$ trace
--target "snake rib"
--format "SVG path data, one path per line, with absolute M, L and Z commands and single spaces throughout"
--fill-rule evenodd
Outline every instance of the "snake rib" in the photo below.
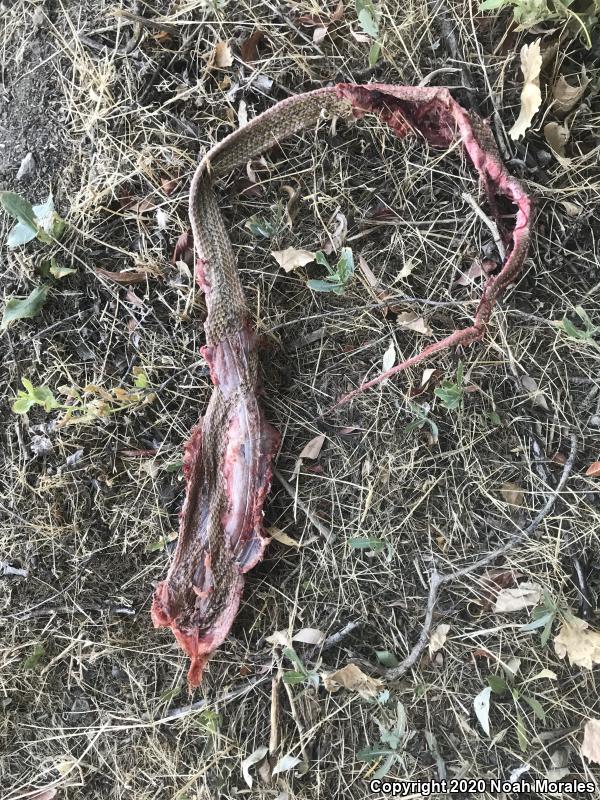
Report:
M 508 256 L 499 271 L 487 279 L 473 325 L 453 334 L 344 397 L 343 402 L 385 378 L 450 346 L 472 343 L 483 336 L 495 302 L 520 273 L 528 249 L 532 204 L 520 183 L 506 172 L 487 123 L 462 108 L 445 88 L 340 84 L 285 99 L 218 143 L 202 158 L 190 186 L 190 215 L 195 251 L 195 278 L 207 297 L 206 344 L 202 349 L 214 387 L 206 413 L 192 431 L 184 456 L 186 495 L 181 514 L 177 549 L 165 580 L 157 585 L 151 613 L 155 626 L 169 626 L 191 660 L 188 678 L 190 686 L 198 685 L 210 655 L 226 639 L 238 610 L 246 574 L 262 557 L 268 538 L 262 526 L 263 504 L 271 483 L 271 463 L 280 439 L 265 417 L 258 399 L 258 359 L 256 343 L 233 251 L 213 190 L 213 179 L 244 163 L 290 135 L 317 124 L 323 114 L 347 118 L 374 113 L 401 138 L 418 133 L 432 145 L 446 148 L 459 139 L 480 175 L 493 209 L 497 196 L 505 196 L 518 207 L 512 231 L 504 233 Z

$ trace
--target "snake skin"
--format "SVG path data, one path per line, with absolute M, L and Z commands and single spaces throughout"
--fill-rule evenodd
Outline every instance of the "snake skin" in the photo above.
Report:
M 279 441 L 278 433 L 267 423 L 258 399 L 259 384 L 257 348 L 232 248 L 213 189 L 213 179 L 248 161 L 278 142 L 306 128 L 315 126 L 323 115 L 348 118 L 374 113 L 400 137 L 417 133 L 434 145 L 447 147 L 459 137 L 481 177 L 493 205 L 497 194 L 506 195 L 518 208 L 507 260 L 498 274 L 487 280 L 473 326 L 429 347 L 417 360 L 452 344 L 466 344 L 482 337 L 495 301 L 520 271 L 528 248 L 531 204 L 520 183 L 509 176 L 501 161 L 488 124 L 461 108 L 445 88 L 341 84 L 292 97 L 280 102 L 219 142 L 205 155 L 195 173 L 190 188 L 190 217 L 195 248 L 195 277 L 207 296 L 206 345 L 201 349 L 209 365 L 214 390 L 204 417 L 193 430 L 184 452 L 186 490 L 176 551 L 166 579 L 157 586 L 151 612 L 155 626 L 169 626 L 192 661 L 187 678 L 191 686 L 198 685 L 209 656 L 225 640 L 238 610 L 246 572 L 261 559 L 268 539 L 262 527 L 262 507 L 271 482 L 271 463 Z

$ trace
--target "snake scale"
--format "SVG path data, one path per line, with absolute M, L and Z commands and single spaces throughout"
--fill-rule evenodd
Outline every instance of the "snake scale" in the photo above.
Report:
M 374 113 L 400 137 L 418 134 L 434 146 L 447 148 L 459 139 L 479 174 L 494 214 L 498 197 L 504 197 L 517 207 L 511 231 L 501 228 L 508 256 L 498 271 L 487 278 L 472 327 L 455 332 L 351 393 L 345 399 L 449 346 L 470 344 L 483 336 L 495 302 L 520 272 L 528 250 L 532 204 L 522 185 L 505 170 L 487 122 L 462 108 L 445 88 L 405 86 L 339 84 L 284 99 L 220 141 L 202 159 L 191 182 L 189 208 L 195 253 L 195 277 L 206 296 L 205 346 L 201 349 L 210 369 L 213 392 L 205 414 L 192 431 L 183 453 L 186 488 L 176 551 L 165 580 L 157 585 L 151 613 L 155 626 L 169 626 L 191 660 L 188 678 L 190 686 L 198 685 L 210 655 L 226 639 L 238 610 L 246 574 L 262 557 L 268 538 L 263 528 L 263 504 L 271 483 L 271 464 L 280 436 L 266 420 L 257 396 L 259 379 L 256 341 L 232 249 L 213 188 L 214 180 L 301 130 L 317 125 L 322 116 L 348 118 Z

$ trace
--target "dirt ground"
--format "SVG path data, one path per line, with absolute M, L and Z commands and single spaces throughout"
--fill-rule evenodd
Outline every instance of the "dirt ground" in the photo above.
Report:
M 0 471 L 0 797 L 170 799 L 370 797 L 369 779 L 560 778 L 599 782 L 598 765 L 581 754 L 585 723 L 598 717 L 599 644 L 588 633 L 600 627 L 600 49 L 550 24 L 516 32 L 509 13 L 476 13 L 476 4 L 390 2 L 379 5 L 380 57 L 373 68 L 352 4 L 4 2 L 1 6 L 0 185 L 39 203 L 52 191 L 66 234 L 56 245 L 36 241 L 9 251 L 4 240 L 13 223 L 3 212 L 0 221 L 2 304 L 51 286 L 41 312 L 0 332 L 2 466 Z M 167 630 L 153 630 L 148 608 L 174 548 L 183 491 L 181 448 L 211 394 L 208 370 L 200 354 L 205 306 L 187 266 L 171 260 L 176 239 L 186 230 L 189 179 L 204 150 L 280 98 L 338 81 L 448 85 L 463 105 L 490 119 L 510 169 L 535 197 L 537 212 L 530 254 L 522 276 L 499 305 L 484 343 L 444 354 L 315 421 L 339 396 L 380 371 L 386 351 L 399 360 L 470 321 L 481 290 L 482 260 L 496 258 L 493 237 L 463 193 L 487 208 L 471 166 L 459 151 L 431 151 L 419 138 L 400 142 L 371 117 L 355 124 L 324 123 L 220 181 L 219 194 L 262 347 L 266 415 L 283 434 L 277 464 L 292 493 L 275 481 L 265 509 L 267 527 L 276 530 L 263 562 L 249 574 L 241 612 L 200 687 L 191 697 L 186 682 L 187 661 Z M 384 670 L 412 649 L 422 627 L 433 568 L 444 571 L 466 566 L 527 526 L 558 485 L 573 434 L 578 454 L 554 508 L 533 533 L 484 568 L 445 586 L 432 617 L 440 649 L 431 646 L 401 680 L 387 680 Z M 324 277 L 315 263 L 284 274 L 270 253 L 288 247 L 351 246 L 358 268 L 344 295 L 311 291 L 306 280 Z M 519 112 L 519 48 L 540 37 L 544 54 L 541 111 L 518 143 L 505 136 Z M 371 694 L 326 689 L 321 674 L 352 664 L 383 683 Z M 589 624 L 586 645 L 590 664 L 563 657 L 555 640 L 575 616 Z M 561 74 L 576 85 L 583 67 L 591 83 L 565 121 L 552 104 L 552 89 Z M 73 408 L 10 410 L 24 377 Z M 266 640 L 276 631 L 318 630 L 326 645 L 294 641 L 292 654 Z M 557 158 L 544 137 L 544 125 L 557 120 L 571 130 L 564 158 Z M 458 408 L 449 408 L 433 389 L 465 372 Z M 488 732 L 475 713 L 475 698 L 491 686 Z M 50 256 L 73 271 L 61 278 L 42 275 Z M 305 444 L 324 433 L 317 457 L 297 460 Z M 514 611 L 496 608 L 500 597 L 530 597 Z M 32 153 L 34 168 L 17 180 L 21 161 Z

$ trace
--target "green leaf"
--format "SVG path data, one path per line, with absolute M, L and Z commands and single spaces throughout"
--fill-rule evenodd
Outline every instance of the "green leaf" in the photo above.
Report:
M 34 404 L 34 401 L 30 398 L 26 396 L 22 396 L 17 398 L 13 403 L 11 408 L 14 413 L 20 414 L 24 414 L 28 412 Z
M 44 286 L 38 286 L 27 297 L 22 299 L 12 298 L 7 301 L 0 325 L 0 330 L 4 330 L 11 323 L 19 319 L 30 318 L 35 316 L 42 308 L 46 300 L 48 292 L 48 287 Z
M 364 549 L 373 550 L 374 552 L 378 552 L 385 548 L 386 542 L 380 539 L 374 538 L 364 538 L 359 537 L 355 538 L 350 538 L 347 543 L 354 549 Z
M 388 748 L 381 745 L 364 748 L 357 752 L 356 757 L 358 760 L 368 762 L 375 761 L 383 757 L 396 754 Z
M 373 775 L 373 779 L 379 780 L 386 776 L 390 770 L 394 762 L 397 757 L 396 753 L 392 752 L 387 755 L 387 756 L 382 764 L 377 769 Z
M 135 371 L 134 367 L 135 375 L 134 384 L 135 388 L 144 389 L 148 387 L 149 383 L 148 378 L 145 372 L 141 368 Z
M 320 265 L 325 267 L 330 270 L 330 266 L 326 256 L 321 250 L 315 252 L 315 256 L 314 259 L 316 263 Z
M 277 228 L 272 222 L 258 215 L 253 215 L 246 220 L 245 227 L 254 235 L 260 238 L 272 238 L 277 232 Z
M 562 321 L 562 327 L 566 334 L 572 338 L 577 339 L 585 339 L 586 335 L 584 331 L 582 331 L 575 326 L 566 316 Z
M 392 652 L 385 650 L 380 650 L 375 652 L 376 657 L 380 664 L 385 667 L 389 668 L 393 668 L 397 667 L 400 663 L 397 658 Z
M 40 272 L 45 277 L 51 276 L 57 279 L 60 279 L 76 272 L 78 270 L 71 268 L 62 266 L 56 263 L 56 259 L 53 255 L 49 260 L 42 261 L 40 265 Z
M 488 684 L 494 693 L 500 695 L 506 692 L 508 688 L 506 681 L 502 676 L 492 674 L 488 675 L 486 679 Z
M 296 685 L 305 682 L 308 676 L 305 673 L 297 671 L 286 671 L 283 676 L 283 680 L 285 684 L 292 685 Z
M 282 655 L 290 660 L 293 664 L 295 668 L 305 676 L 307 674 L 306 670 L 302 661 L 293 648 L 283 648 Z
M 31 654 L 24 660 L 23 665 L 24 669 L 28 670 L 32 670 L 36 668 L 40 660 L 45 654 L 45 650 L 41 644 L 37 644 Z
M 312 280 L 312 279 L 307 282 L 307 286 L 314 291 L 319 292 L 337 292 L 340 288 L 338 283 L 336 282 L 324 280 Z
M 546 716 L 545 712 L 540 702 L 536 699 L 530 696 L 524 695 L 523 700 L 529 705 L 533 712 L 536 718 L 540 720 L 541 722 L 545 722 Z
M 353 253 L 351 247 L 342 247 L 341 254 L 336 267 L 338 280 L 344 283 L 348 281 L 350 277 L 354 274 L 355 268 Z
M 368 63 L 371 68 L 375 67 L 379 59 L 381 51 L 381 45 L 377 42 L 373 42 L 369 50 Z
M 360 26 L 365 33 L 372 37 L 377 37 L 379 32 L 378 25 L 371 10 L 365 7 L 360 10 L 358 14 L 358 19 Z
M 523 720 L 520 714 L 518 712 L 517 717 L 516 726 L 516 730 L 519 746 L 522 752 L 526 752 L 528 745 L 528 741 Z
M 507 4 L 507 0 L 483 0 L 478 7 L 478 11 L 480 12 L 492 10 L 500 8 Z
M 23 245 L 34 239 L 37 234 L 37 228 L 31 228 L 28 224 L 19 222 L 12 228 L 7 237 L 7 245 L 9 249 L 14 249 L 19 246 Z
M 552 620 L 554 616 L 554 612 L 545 612 L 543 608 L 541 608 L 542 614 L 535 617 L 530 623 L 520 626 L 520 630 L 530 632 L 545 626 L 548 622 Z M 538 609 L 533 612 L 535 613 Z
M 44 203 L 31 207 L 38 225 L 48 234 L 52 233 L 55 208 L 52 194 L 50 194 Z
M 37 233 L 38 225 L 35 216 L 34 210 L 29 201 L 22 197 L 16 193 L 3 190 L 0 194 L 0 202 L 8 214 L 15 218 L 21 223 L 36 231 Z
M 58 407 L 59 405 L 52 392 L 49 388 L 44 386 L 34 388 L 32 395 L 36 403 L 43 406 L 46 412 L 48 412 Z
M 552 630 L 554 619 L 554 613 L 548 621 L 545 626 L 541 636 L 540 640 L 542 647 L 546 647 L 548 643 Z

